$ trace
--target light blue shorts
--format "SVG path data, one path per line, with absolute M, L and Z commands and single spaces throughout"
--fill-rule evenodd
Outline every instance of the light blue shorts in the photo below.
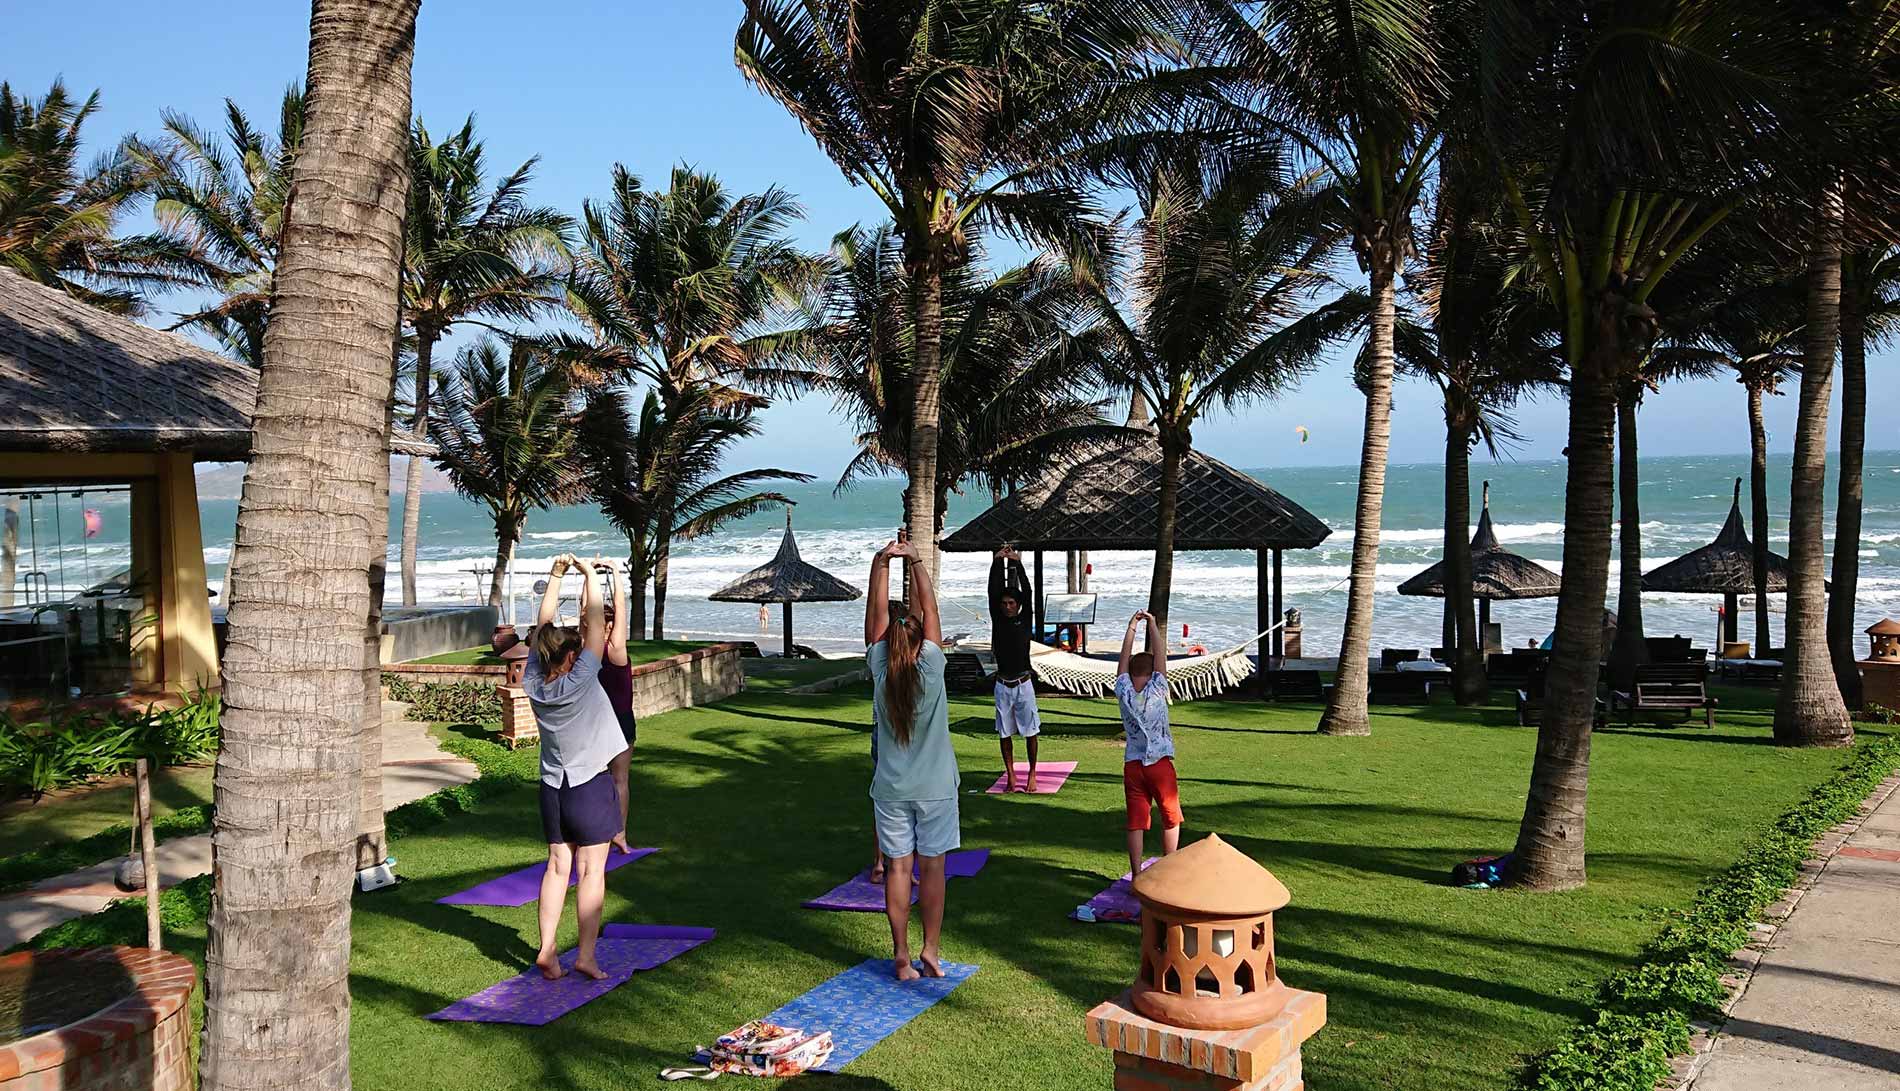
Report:
M 959 800 L 953 798 L 923 801 L 872 801 L 880 852 L 889 857 L 896 858 L 914 854 L 927 857 L 941 856 L 960 847 Z

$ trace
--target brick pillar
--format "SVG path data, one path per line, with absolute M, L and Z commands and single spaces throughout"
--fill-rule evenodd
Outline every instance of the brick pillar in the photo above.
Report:
M 1326 1023 L 1325 995 L 1292 989 L 1290 1000 L 1279 1014 L 1256 1027 L 1219 1031 L 1192 1030 L 1153 1021 L 1134 1010 L 1128 993 L 1097 1006 L 1084 1018 L 1088 1042 L 1115 1051 L 1115 1091 L 1302 1091 L 1301 1045 Z
M 496 687 L 501 706 L 502 741 L 511 749 L 538 743 L 538 724 L 524 687 L 504 685 Z

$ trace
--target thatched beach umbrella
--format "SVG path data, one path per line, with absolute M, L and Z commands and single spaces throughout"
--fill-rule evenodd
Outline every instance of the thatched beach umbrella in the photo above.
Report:
M 1479 605 L 1479 632 L 1481 643 L 1489 625 L 1489 605 L 1494 600 L 1515 600 L 1557 596 L 1562 588 L 1559 575 L 1529 559 L 1504 549 L 1495 535 L 1488 507 L 1489 481 L 1483 484 L 1481 515 L 1471 542 L 1472 568 L 1472 592 Z M 1448 561 L 1441 561 L 1400 584 L 1397 591 L 1401 595 L 1444 598 L 1447 593 Z
M 770 562 L 753 570 L 711 595 L 711 601 L 761 603 L 783 604 L 784 653 L 787 658 L 794 656 L 792 603 L 852 601 L 862 596 L 858 589 L 801 559 L 792 528 L 792 514 L 789 505 L 786 514 L 786 529 L 778 551 Z
M 1724 595 L 1723 638 L 1732 643 L 1738 639 L 1737 596 L 1755 593 L 1751 540 L 1745 528 L 1739 505 L 1741 479 L 1737 477 L 1731 510 L 1721 530 L 1712 542 L 1646 573 L 1641 584 L 1643 591 L 1720 594 Z M 1766 592 L 1784 593 L 1788 580 L 1788 561 L 1780 555 L 1769 552 L 1765 574 Z

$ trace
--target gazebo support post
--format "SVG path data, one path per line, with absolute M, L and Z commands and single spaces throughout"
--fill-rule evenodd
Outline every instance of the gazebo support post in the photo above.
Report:
M 1034 618 L 1034 639 L 1041 640 L 1046 614 L 1044 584 L 1044 551 L 1038 548 L 1034 553 L 1035 605 Z
M 1256 553 L 1256 630 L 1264 633 L 1272 625 L 1273 605 L 1271 590 L 1270 554 L 1268 550 L 1258 549 Z M 1258 650 L 1262 675 L 1268 669 L 1273 644 L 1272 633 L 1259 637 Z
M 1272 612 L 1269 623 L 1276 623 L 1283 620 L 1285 608 L 1283 582 L 1283 550 L 1275 547 L 1272 551 Z M 1284 659 L 1284 628 L 1275 628 L 1270 642 L 1275 660 Z
M 1479 612 L 1478 629 L 1478 643 L 1481 650 L 1481 655 L 1488 655 L 1492 649 L 1489 644 L 1490 610 L 1490 598 L 1480 597 L 1478 601 Z
M 1732 643 L 1738 641 L 1738 594 L 1732 591 L 1724 595 L 1724 611 L 1721 625 L 1724 641 Z M 1766 655 L 1765 651 L 1757 654 L 1762 657 Z M 1719 657 L 1721 648 L 1716 650 Z
M 787 600 L 783 605 L 784 657 L 790 660 L 794 655 L 793 626 L 793 604 Z

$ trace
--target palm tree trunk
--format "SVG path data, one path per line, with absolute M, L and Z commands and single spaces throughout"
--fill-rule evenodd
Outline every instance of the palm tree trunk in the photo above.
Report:
M 1776 709 L 1773 735 L 1783 745 L 1840 746 L 1853 742 L 1853 729 L 1836 680 L 1828 649 L 1825 612 L 1823 524 L 1827 421 L 1837 340 L 1840 327 L 1842 234 L 1840 194 L 1837 187 L 1825 196 L 1816 235 L 1809 252 L 1804 356 L 1796 423 L 1789 506 L 1790 541 L 1783 680 Z
M 522 529 L 522 520 L 510 514 L 496 514 L 493 521 L 496 529 L 497 547 L 488 600 L 488 605 L 501 609 L 504 619 L 514 616 L 513 603 L 507 603 L 504 609 L 504 592 L 507 576 Z
M 1482 646 L 1482 633 L 1478 635 L 1473 592 L 1473 561 L 1470 543 L 1469 487 L 1471 427 L 1466 419 L 1455 411 L 1448 414 L 1445 460 L 1445 555 L 1447 563 L 1446 602 L 1452 621 L 1451 661 L 1455 700 L 1462 705 L 1482 703 L 1487 695 Z
M 1170 426 L 1163 424 L 1159 438 L 1163 453 L 1161 479 L 1157 505 L 1157 537 L 1148 606 L 1159 630 L 1166 637 L 1172 577 L 1172 569 L 1178 502 L 1182 473 L 1181 467 L 1188 441 L 1170 431 Z
M 1617 332 L 1618 300 L 1598 304 L 1594 344 L 1588 346 L 1583 363 L 1574 369 L 1570 397 L 1562 580 L 1542 718 L 1525 809 L 1515 849 L 1512 884 L 1532 890 L 1551 891 L 1580 887 L 1586 879 L 1585 848 L 1589 762 L 1599 672 L 1615 490 L 1614 476 L 1616 415 L 1614 378 L 1623 362 Z
M 1395 289 L 1398 261 L 1394 244 L 1376 244 L 1368 248 L 1371 312 L 1367 346 L 1368 369 L 1365 418 L 1356 507 L 1349 589 L 1336 682 L 1318 729 L 1330 735 L 1369 735 L 1368 696 L 1368 664 L 1389 434 L 1394 359 Z
M 1842 261 L 1841 316 L 1842 415 L 1840 441 L 1840 460 L 1832 568 L 1832 591 L 1828 594 L 1827 629 L 1830 653 L 1838 686 L 1847 708 L 1858 709 L 1862 706 L 1861 677 L 1855 659 L 1855 618 L 1862 519 L 1866 402 L 1866 336 L 1857 263 L 1850 253 Z
M 419 0 L 314 0 L 310 32 L 307 122 L 284 233 L 254 419 L 253 455 L 239 507 L 232 565 L 240 575 L 223 670 L 222 738 L 215 777 L 213 890 L 208 923 L 201 1085 L 208 1091 L 273 1088 L 345 1089 L 350 1086 L 350 896 L 361 793 L 359 740 L 373 524 L 387 524 L 387 502 L 378 508 L 378 475 L 386 482 L 391 343 L 397 334 L 397 285 L 406 194 L 411 65 Z
M 1618 439 L 1616 485 L 1618 490 L 1620 563 L 1616 636 L 1609 659 L 1611 685 L 1627 691 L 1632 685 L 1637 667 L 1648 661 L 1642 612 L 1642 538 L 1639 494 L 1640 482 L 1637 425 L 1638 393 L 1635 382 L 1624 384 L 1617 402 Z
M 673 515 L 670 502 L 663 506 L 657 521 L 654 539 L 652 640 L 664 640 L 665 606 L 670 560 L 670 550 L 673 527 Z
M 1751 458 L 1750 481 L 1751 513 L 1751 576 L 1754 588 L 1756 641 L 1754 655 L 1765 658 L 1773 646 L 1767 585 L 1769 516 L 1767 489 L 1767 445 L 1763 406 L 1764 389 L 1758 384 L 1750 382 L 1747 387 Z
M 355 866 L 358 871 L 378 865 L 387 858 L 382 783 L 382 725 L 381 658 L 383 603 L 386 587 L 389 488 L 388 431 L 385 427 L 378 487 L 378 509 L 384 515 L 369 526 L 370 560 L 367 574 L 369 597 L 363 648 L 363 713 L 359 720 L 359 749 L 362 756 Z M 394 361 L 390 363 L 393 380 Z
M 417 553 L 424 459 L 411 455 L 407 460 L 401 538 L 401 559 L 402 601 L 405 606 L 417 605 Z M 433 348 L 437 335 L 430 326 L 418 326 L 417 333 L 414 385 L 414 413 L 410 422 L 411 435 L 418 440 L 426 440 L 430 393 Z
M 913 295 L 916 365 L 912 374 L 913 392 L 912 419 L 906 469 L 911 483 L 928 483 L 929 487 L 913 487 L 906 490 L 906 526 L 919 560 L 935 578 L 939 573 L 934 504 L 938 467 L 941 371 L 943 246 L 932 234 L 914 241 L 907 239 L 907 258 Z
M 626 630 L 632 640 L 643 639 L 646 633 L 647 583 L 651 576 L 646 543 L 629 536 L 628 581 L 628 601 L 629 615 Z

